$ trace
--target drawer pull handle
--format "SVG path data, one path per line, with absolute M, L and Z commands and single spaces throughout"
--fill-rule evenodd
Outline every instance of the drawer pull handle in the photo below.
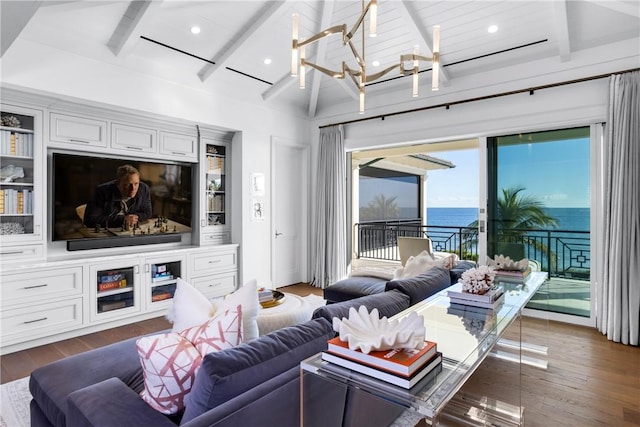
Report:
M 6 252 L 1 252 L 2 255 L 9 255 L 22 254 L 26 252 L 24 251 L 4 251 Z
M 27 321 L 24 321 L 24 324 L 29 324 L 44 321 L 48 319 L 47 317 L 43 317 L 43 318 Z
M 126 146 L 126 149 L 135 150 L 137 150 L 142 151 L 143 149 L 144 148 L 133 146 Z
M 75 139 L 69 139 L 70 142 L 81 143 L 86 144 L 90 144 L 90 141 Z
M 214 284 L 210 284 L 209 287 L 216 287 L 222 284 L 220 283 L 216 283 Z
M 209 264 L 213 264 L 221 262 L 222 261 L 218 259 L 216 260 L 211 260 L 210 259 Z
M 187 154 L 183 152 L 180 152 L 172 151 L 172 154 L 177 155 L 183 155 L 183 156 Z
M 48 286 L 48 284 L 44 283 L 46 284 L 35 285 L 31 286 L 27 286 L 22 289 L 24 289 L 26 290 L 39 288 Z

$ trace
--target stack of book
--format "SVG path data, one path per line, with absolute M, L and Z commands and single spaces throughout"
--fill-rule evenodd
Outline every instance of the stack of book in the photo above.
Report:
M 259 303 L 268 302 L 273 300 L 273 293 L 271 289 L 259 288 L 258 291 L 258 295 Z
M 518 283 L 524 283 L 528 278 L 531 273 L 531 268 L 529 267 L 523 270 L 511 270 L 495 269 L 495 281 L 501 282 Z
M 502 287 L 495 287 L 484 294 L 476 294 L 468 292 L 460 292 L 451 290 L 447 291 L 447 295 L 449 298 L 452 305 L 458 304 L 461 305 L 466 305 L 491 309 L 497 309 L 504 301 L 504 291 Z
M 328 350 L 322 353 L 322 359 L 326 361 L 378 379 L 407 389 L 411 388 L 432 372 L 437 373 L 441 369 L 442 355 L 438 350 L 435 342 L 425 341 L 425 346 L 421 349 L 399 349 L 376 351 L 372 351 L 367 354 L 357 350 L 351 350 L 346 342 L 341 341 L 338 336 L 328 341 Z

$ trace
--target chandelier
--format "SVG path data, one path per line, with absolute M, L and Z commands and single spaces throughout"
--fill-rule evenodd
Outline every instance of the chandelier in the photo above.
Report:
M 365 96 L 365 85 L 382 77 L 398 67 L 401 76 L 413 76 L 413 97 L 417 97 L 419 83 L 418 78 L 420 61 L 432 61 L 432 90 L 438 90 L 439 70 L 439 57 L 440 25 L 433 26 L 433 57 L 420 56 L 417 45 L 411 54 L 401 54 L 399 62 L 379 72 L 367 76 L 366 72 L 365 49 L 365 32 L 363 23 L 366 15 L 370 12 L 369 21 L 369 36 L 375 38 L 377 29 L 377 0 L 370 0 L 366 7 L 362 0 L 362 11 L 349 33 L 346 24 L 333 26 L 322 31 L 305 40 L 298 38 L 298 14 L 293 14 L 291 75 L 295 77 L 299 76 L 299 85 L 301 89 L 305 89 L 305 81 L 306 67 L 308 66 L 336 79 L 343 79 L 348 75 L 359 91 L 359 113 L 364 114 Z M 306 60 L 305 53 L 305 47 L 334 34 L 341 34 L 343 45 L 348 44 L 357 63 L 357 69 L 352 69 L 343 60 L 341 70 L 332 70 Z M 360 28 L 362 32 L 362 43 L 360 54 L 351 40 Z

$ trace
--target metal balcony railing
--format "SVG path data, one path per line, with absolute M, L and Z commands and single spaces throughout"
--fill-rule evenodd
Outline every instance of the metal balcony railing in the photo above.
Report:
M 416 220 L 404 221 L 380 221 L 355 224 L 356 240 L 356 257 L 383 260 L 400 261 L 397 242 L 398 236 L 427 237 L 431 239 L 434 251 L 455 253 L 462 259 L 478 260 L 478 250 L 477 229 L 464 226 L 442 226 L 422 225 Z M 496 245 L 504 244 L 517 245 L 521 248 L 524 257 L 539 262 L 541 270 L 549 272 L 549 277 L 556 277 L 583 280 L 589 280 L 590 270 L 590 235 L 589 231 L 521 229 L 497 230 L 497 235 L 505 235 Z

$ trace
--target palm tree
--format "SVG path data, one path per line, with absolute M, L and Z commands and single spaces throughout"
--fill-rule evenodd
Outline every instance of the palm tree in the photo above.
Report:
M 360 213 L 361 220 L 370 221 L 380 221 L 399 218 L 399 209 L 395 201 L 397 196 L 388 198 L 383 194 L 379 194 L 371 201 L 369 203 L 367 207 L 361 208 Z
M 512 188 L 503 188 L 501 196 L 497 202 L 497 207 L 493 221 L 495 227 L 492 238 L 494 246 L 494 252 L 499 252 L 498 248 L 504 248 L 508 245 L 532 246 L 542 253 L 548 253 L 550 262 L 554 266 L 557 257 L 538 239 L 530 239 L 526 236 L 533 230 L 558 227 L 558 223 L 556 219 L 550 216 L 543 210 L 544 204 L 535 197 L 519 194 L 525 190 L 524 186 Z M 477 240 L 478 220 L 468 225 L 468 232 L 465 238 L 465 243 L 476 244 Z

